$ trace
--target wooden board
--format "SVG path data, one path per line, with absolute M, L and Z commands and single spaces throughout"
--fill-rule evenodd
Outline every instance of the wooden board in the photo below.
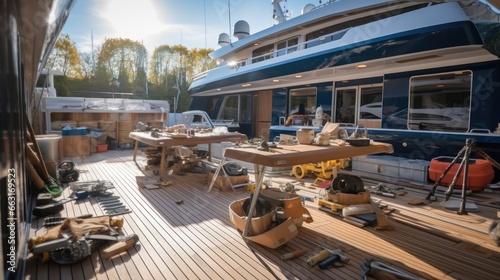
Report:
M 91 151 L 90 146 L 90 136 L 86 135 L 82 135 L 80 136 L 64 136 L 62 137 L 63 145 L 63 154 L 65 157 L 78 156 L 86 156 L 90 155 Z
M 111 191 L 133 212 L 123 216 L 125 221 L 121 234 L 139 234 L 139 244 L 112 260 L 104 259 L 102 250 L 109 245 L 104 245 L 80 262 L 70 265 L 59 265 L 53 262 L 43 263 L 35 256 L 30 254 L 27 258 L 25 279 L 251 279 L 360 279 L 360 265 L 368 258 L 373 258 L 424 279 L 497 279 L 499 274 L 500 249 L 487 237 L 487 225 L 492 221 L 484 207 L 481 212 L 463 216 L 448 212 L 431 215 L 428 206 L 416 208 L 407 205 L 405 197 L 387 200 L 400 206 L 396 218 L 408 220 L 408 224 L 400 222 L 389 215 L 392 231 L 378 231 L 371 227 L 359 228 L 317 209 L 315 205 L 307 201 L 306 206 L 315 221 L 299 228 L 299 235 L 282 248 L 274 250 L 246 242 L 229 218 L 228 208 L 231 202 L 250 196 L 243 190 L 225 192 L 213 191 L 207 194 L 208 182 L 205 174 L 189 173 L 185 176 L 171 175 L 172 186 L 151 190 L 139 187 L 136 176 L 147 176 L 158 179 L 143 169 L 147 158 L 139 154 L 138 165 L 132 161 L 133 150 L 115 150 L 84 157 L 72 157 L 78 169 L 87 171 L 81 173 L 79 181 L 110 180 L 116 188 Z M 341 249 L 351 262 L 341 267 L 324 269 L 307 266 L 307 259 L 322 249 L 320 245 L 329 249 Z M 96 197 L 90 197 L 85 200 L 66 203 L 64 211 L 56 216 L 71 217 L 90 213 L 96 216 L 104 214 Z M 42 218 L 31 221 L 30 237 L 38 236 L 45 232 Z M 291 251 L 306 249 L 307 253 L 295 259 L 284 261 L 281 256 Z M 298 194 L 314 196 L 318 190 L 300 188 Z M 470 223 L 470 227 L 463 226 L 473 217 L 485 219 L 482 224 Z M 293 180 L 293 177 L 277 177 L 272 180 Z M 63 197 L 71 195 L 71 189 L 66 187 Z M 487 194 L 498 198 L 500 194 Z

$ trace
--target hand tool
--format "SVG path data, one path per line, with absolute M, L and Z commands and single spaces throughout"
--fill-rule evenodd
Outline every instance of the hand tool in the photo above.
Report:
M 126 206 L 122 204 L 118 205 L 110 206 L 107 207 L 103 207 L 103 210 L 106 211 L 116 209 L 125 208 Z
M 364 263 L 360 265 L 361 267 L 361 276 L 363 280 L 365 280 L 368 278 L 366 277 L 370 272 L 374 272 L 371 270 L 377 270 L 394 275 L 400 279 L 416 280 L 421 279 L 417 277 L 398 270 L 388 265 L 378 261 L 368 259 Z
M 135 245 L 139 239 L 138 235 L 136 234 L 132 234 L 122 238 L 116 243 L 106 248 L 102 251 L 104 256 L 104 258 L 110 258 L 114 256 L 127 250 Z
M 308 251 L 306 250 L 298 250 L 282 255 L 281 258 L 283 260 L 287 260 L 295 258 L 304 254 Z
M 63 204 L 75 200 L 80 200 L 84 199 L 88 197 L 88 192 L 80 191 L 75 194 L 75 196 L 70 197 L 48 204 L 37 206 L 33 209 L 33 215 L 36 216 L 41 217 L 49 215 L 59 213 L 62 209 L 63 211 L 64 207 Z
M 107 211 L 105 212 L 109 215 L 124 214 L 131 213 L 132 211 L 126 208 L 118 208 L 120 209 L 115 209 Z
M 111 206 L 116 205 L 122 204 L 123 203 L 119 200 L 115 200 L 117 201 L 113 201 L 104 203 L 100 203 L 100 206 L 103 207 Z

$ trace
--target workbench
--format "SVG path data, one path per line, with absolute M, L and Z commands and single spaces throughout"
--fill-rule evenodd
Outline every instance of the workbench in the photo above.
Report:
M 189 136 L 185 134 L 178 134 L 162 132 L 159 133 L 159 137 L 155 137 L 151 136 L 151 132 L 130 132 L 129 137 L 135 141 L 135 145 L 133 159 L 135 162 L 138 148 L 139 142 L 155 147 L 162 147 L 161 161 L 159 174 L 160 180 L 163 180 L 164 171 L 167 165 L 166 160 L 167 151 L 170 147 L 177 146 L 194 146 L 200 144 L 208 144 L 208 160 L 211 161 L 211 150 L 212 152 L 211 143 L 230 142 L 234 142 L 247 140 L 247 136 L 241 133 L 231 132 L 221 134 L 205 133 L 196 133 L 195 136 Z
M 393 153 L 393 146 L 389 144 L 377 142 L 373 142 L 367 146 L 352 146 L 348 144 L 343 145 L 333 144 L 327 146 L 311 145 L 282 145 L 278 144 L 275 148 L 263 149 L 255 147 L 246 147 L 246 146 L 226 148 L 221 161 L 213 177 L 216 178 L 225 162 L 226 158 L 243 161 L 254 164 L 254 170 L 256 185 L 253 197 L 243 233 L 243 238 L 247 237 L 248 229 L 251 223 L 252 216 L 260 191 L 265 173 L 266 167 L 283 167 L 309 163 L 314 163 L 323 161 L 348 158 L 370 154 L 389 153 Z M 208 191 L 210 191 L 213 185 L 215 180 L 213 178 Z

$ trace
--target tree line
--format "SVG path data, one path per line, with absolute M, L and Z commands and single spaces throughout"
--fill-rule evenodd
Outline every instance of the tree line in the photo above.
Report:
M 89 53 L 80 53 L 68 34 L 61 34 L 57 40 L 46 64 L 46 68 L 61 71 L 63 75 L 54 77 L 54 85 L 58 96 L 87 97 L 106 97 L 120 93 L 132 93 L 126 98 L 168 100 L 173 106 L 175 98 L 179 95 L 177 112 L 188 110 L 189 98 L 187 91 L 195 75 L 215 67 L 215 61 L 208 56 L 212 49 L 189 49 L 180 45 L 162 45 L 156 48 L 148 60 L 148 54 L 145 48 L 140 42 L 122 38 L 108 38 L 99 46 Z M 38 86 L 43 86 L 46 81 L 42 75 L 38 82 Z

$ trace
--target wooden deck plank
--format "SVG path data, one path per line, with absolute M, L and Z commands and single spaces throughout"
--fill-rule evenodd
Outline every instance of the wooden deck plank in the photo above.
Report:
M 164 234 L 169 234 L 170 241 L 166 241 L 170 244 L 176 244 L 173 250 L 176 251 L 184 250 L 187 255 L 182 257 L 181 260 L 177 260 L 177 264 L 180 266 L 181 270 L 186 270 L 185 268 L 190 266 L 188 259 L 191 258 L 194 263 L 196 263 L 196 257 L 193 252 L 188 251 L 189 246 L 183 239 L 178 237 L 174 232 Z M 200 275 L 201 278 L 206 277 L 203 269 L 197 268 L 196 273 Z M 160 226 L 163 222 L 159 216 L 154 217 L 153 224 L 158 222 Z M 189 276 L 187 277 L 191 278 L 194 276 Z M 172 230 L 171 226 L 169 229 Z M 139 207 L 141 205 L 136 205 Z
M 205 216 L 204 210 L 206 205 L 209 204 L 209 201 L 202 199 L 200 195 L 196 202 L 184 208 L 187 212 L 184 212 L 189 219 L 184 222 L 196 222 L 204 226 L 199 229 L 201 235 L 205 236 L 205 235 L 209 236 L 215 231 L 219 231 L 222 229 L 216 225 L 212 225 L 215 218 L 211 212 L 209 217 Z M 189 199 L 188 195 L 185 197 L 178 193 L 175 194 L 176 188 L 172 187 L 164 190 L 167 191 L 171 191 L 167 197 L 172 197 L 176 198 L 167 202 L 163 201 L 157 202 L 159 206 L 163 212 L 168 213 L 174 210 L 164 205 L 176 205 L 174 207 L 179 207 L 173 202 L 177 199 Z M 219 240 L 216 238 L 224 238 L 224 234 L 219 234 L 218 232 L 217 236 L 211 236 L 214 241 L 219 241 L 215 243 L 208 247 L 216 248 L 220 247 L 224 243 L 227 241 L 223 240 Z M 226 224 L 225 223 L 224 228 L 225 229 L 228 227 L 233 228 Z M 154 190 L 150 192 L 152 193 L 157 192 L 161 190 Z M 190 226 L 187 224 L 179 224 L 182 226 Z M 176 222 L 182 223 L 182 221 L 178 220 Z M 151 198 L 155 198 L 154 194 Z M 206 227 L 206 231 L 202 229 Z M 184 207 L 186 203 L 181 206 Z M 227 211 L 225 216 L 227 217 Z M 237 238 L 241 239 L 239 236 Z
M 113 258 L 112 260 L 104 259 L 101 249 L 93 254 L 97 254 L 97 258 L 90 258 L 95 260 L 94 265 L 97 271 L 99 268 L 99 263 L 96 263 L 100 260 L 104 267 L 110 268 L 110 270 L 101 270 L 108 273 L 97 274 L 99 279 L 99 276 L 103 277 L 127 279 L 136 279 L 141 277 L 138 271 L 133 262 L 123 265 L 126 263 L 122 258 L 130 259 L 127 254 L 118 258 Z M 94 207 L 98 202 L 95 197 L 90 197 L 91 203 L 83 204 L 94 210 L 96 216 L 100 216 L 105 214 L 100 207 Z M 92 173 L 84 172 L 88 177 L 87 181 L 109 180 L 105 177 L 98 176 L 101 170 L 99 167 L 98 172 Z M 86 168 L 85 161 L 81 161 L 80 164 L 85 171 Z M 147 275 L 147 270 L 143 271 L 143 275 Z M 110 173 L 114 170 L 109 170 Z M 104 245 L 105 248 L 109 245 Z M 100 158 L 96 158 L 97 160 Z
M 159 245 L 154 235 L 151 235 L 149 231 L 144 232 L 142 231 L 149 226 L 141 222 L 146 221 L 148 219 L 133 218 L 135 212 L 139 211 L 141 205 L 137 203 L 137 207 L 132 214 L 124 215 L 125 222 L 132 229 L 130 233 L 134 232 L 135 233 L 141 235 L 140 240 L 140 252 L 134 251 L 141 255 L 142 269 L 141 271 L 144 276 L 142 277 L 147 277 L 148 273 L 146 272 L 150 272 L 150 276 L 158 279 L 169 276 L 174 277 L 173 274 L 169 274 L 170 270 L 168 269 L 160 270 L 157 265 L 161 263 L 161 260 L 165 261 L 165 253 L 162 255 L 156 254 L 155 248 Z M 127 199 L 128 197 L 125 192 L 121 192 L 121 187 L 123 184 L 119 178 L 123 171 L 122 169 L 115 168 L 114 164 L 111 164 L 104 169 L 100 168 L 95 177 L 94 180 L 99 179 L 109 179 L 115 186 L 114 193 L 120 196 L 120 200 L 128 207 L 136 206 L 135 204 Z M 99 162 L 103 161 L 106 162 L 106 158 L 96 157 L 95 166 L 101 166 Z M 113 166 L 113 168 L 109 168 L 109 166 Z M 114 180 L 117 176 L 118 178 Z M 154 243 L 149 243 L 151 241 Z
M 212 269 L 219 270 L 220 274 L 219 276 L 223 278 L 232 276 L 233 277 L 242 276 L 238 271 L 236 265 L 235 267 L 231 266 L 229 267 L 230 271 L 228 271 L 224 276 L 222 272 L 226 272 L 227 267 L 221 267 L 218 263 L 223 261 L 221 256 L 225 253 L 222 249 L 222 243 L 217 241 L 213 238 L 207 238 L 206 236 L 212 237 L 209 232 L 204 230 L 200 228 L 196 228 L 183 221 L 178 220 L 177 223 L 179 223 L 181 228 L 185 226 L 185 230 L 182 230 L 185 237 L 192 243 L 203 244 L 199 247 L 202 249 L 202 254 L 199 254 L 200 257 L 205 257 L 210 259 L 211 261 L 210 265 Z M 170 212 L 166 208 L 164 211 Z M 191 215 L 197 215 L 192 213 L 191 213 Z M 203 223 L 207 222 L 200 222 Z
M 184 176 L 173 175 L 169 177 L 173 182 L 173 186 L 150 190 L 138 186 L 135 176 L 153 176 L 148 172 L 141 170 L 145 157 L 138 154 L 138 165 L 132 161 L 132 150 L 116 150 L 80 158 L 70 158 L 81 171 L 80 181 L 109 180 L 116 186 L 112 191 L 133 213 L 123 215 L 125 223 L 121 233 L 125 235 L 134 233 L 140 235 L 138 244 L 126 252 L 109 260 L 103 258 L 102 250 L 109 245 L 103 245 L 90 256 L 79 263 L 71 265 L 59 265 L 53 262 L 41 263 L 32 255 L 27 261 L 26 279 L 243 279 L 360 279 L 360 264 L 371 258 L 382 261 L 399 269 L 426 279 L 492 279 L 500 273 L 498 265 L 500 250 L 487 236 L 487 225 L 492 219 L 490 213 L 474 213 L 466 217 L 457 217 L 436 207 L 428 206 L 413 208 L 406 203 L 412 195 L 383 201 L 398 210 L 389 216 L 393 231 L 378 231 L 371 227 L 359 228 L 318 209 L 310 201 L 305 204 L 315 221 L 299 228 L 299 236 L 288 243 L 286 247 L 273 250 L 244 240 L 229 219 L 228 207 L 230 202 L 250 196 L 241 188 L 235 192 L 214 190 L 207 194 L 208 183 L 204 174 L 191 173 Z M 349 263 L 337 268 L 320 269 L 316 266 L 310 268 L 306 262 L 310 256 L 322 249 L 319 245 L 332 249 L 341 249 L 350 259 Z M 95 197 L 86 200 L 69 202 L 60 216 L 77 216 L 90 213 L 96 216 L 105 214 Z M 281 261 L 282 254 L 300 249 L 308 249 L 307 253 L 293 260 Z M 36 231 L 43 223 L 43 218 L 33 220 L 30 232 L 31 236 L 41 235 L 44 230 Z M 313 196 L 317 194 L 317 190 L 298 189 L 299 194 Z M 66 197 L 71 194 L 68 187 L 62 196 Z M 275 181 L 293 180 L 293 178 L 279 178 Z M 177 204 L 177 200 L 183 200 L 183 204 Z
M 230 242 L 236 242 L 237 246 L 241 246 L 241 241 L 241 237 L 239 234 L 235 235 L 230 233 L 231 232 L 235 233 L 234 227 L 228 223 L 228 215 L 226 210 L 224 213 L 218 213 L 218 217 L 213 214 L 215 213 L 206 213 L 210 216 L 208 218 L 210 219 L 208 223 L 204 224 L 208 226 L 206 230 L 206 234 L 210 235 L 210 231 L 217 232 L 216 236 L 212 236 L 212 239 L 216 239 L 221 237 L 225 233 L 232 235 L 235 241 L 227 240 Z M 216 222 L 213 228 L 210 224 L 214 224 L 214 218 L 222 218 L 220 221 L 227 220 L 223 225 L 223 229 L 220 225 L 220 222 Z M 237 257 L 240 252 L 236 251 L 236 255 L 233 255 L 229 247 L 228 250 L 224 250 L 224 252 L 231 255 L 230 257 Z M 202 211 L 193 213 L 193 215 L 201 215 L 203 212 L 203 205 L 198 207 L 202 207 L 197 210 Z M 255 266 L 259 264 L 255 262 L 255 265 L 246 268 L 248 270 L 255 270 Z M 221 203 L 221 200 L 211 199 L 215 203 Z M 227 208 L 227 204 L 224 204 L 221 208 Z M 250 254 L 246 257 L 252 257 Z M 225 231 L 221 233 L 221 229 Z M 223 219 L 220 215 L 223 214 Z M 238 250 L 237 248 L 234 250 Z M 224 242 L 226 241 L 221 241 Z M 245 263 L 247 262 L 242 262 Z
M 235 229 L 234 231 L 234 226 L 229 222 L 228 215 L 228 211 L 225 212 L 216 214 L 216 213 L 210 213 L 210 216 L 216 218 L 220 219 L 221 222 L 224 222 L 225 226 L 231 231 L 227 233 L 227 236 L 232 236 L 238 240 L 237 242 L 241 241 L 241 237 L 238 232 L 238 234 L 237 235 L 231 234 L 231 232 L 236 233 Z M 230 201 L 224 201 L 224 203 L 221 199 L 217 199 L 217 197 L 223 196 L 217 192 L 215 192 L 210 194 L 206 194 L 207 198 L 214 194 L 214 198 L 209 200 L 221 206 L 219 207 L 224 209 L 224 208 L 228 209 L 228 206 L 232 200 Z M 243 197 L 247 196 L 248 198 L 249 194 L 243 194 L 242 193 Z M 203 211 L 205 209 L 199 209 Z M 213 215 L 215 214 L 218 216 Z M 237 198 L 238 199 L 242 197 Z M 263 252 L 258 252 L 261 253 Z

